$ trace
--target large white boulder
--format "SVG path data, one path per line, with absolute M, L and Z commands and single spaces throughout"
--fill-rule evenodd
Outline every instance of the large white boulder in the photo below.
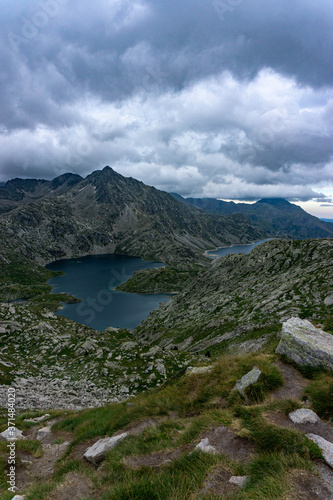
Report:
M 326 462 L 329 466 L 333 468 L 333 443 L 330 442 L 326 440 L 320 436 L 310 433 L 305 435 L 317 444 L 321 450 L 323 456 Z
M 96 465 L 105 458 L 105 454 L 117 445 L 120 441 L 124 439 L 128 434 L 126 432 L 119 435 L 112 437 L 105 438 L 98 441 L 92 446 L 88 448 L 84 454 L 84 458 L 88 461 Z
M 321 366 L 329 370 L 333 370 L 333 336 L 325 332 L 321 329 L 314 327 L 309 321 L 294 317 L 283 323 L 280 342 L 276 350 L 277 353 L 285 355 L 299 365 Z
M 319 417 L 316 413 L 309 409 L 299 409 L 289 413 L 289 417 L 292 421 L 293 422 L 297 424 L 305 424 L 309 423 L 311 424 L 315 424 L 320 421 Z
M 23 431 L 21 431 L 15 427 L 10 427 L 0 434 L 0 439 L 3 440 L 11 441 L 15 440 L 26 439 L 23 435 Z

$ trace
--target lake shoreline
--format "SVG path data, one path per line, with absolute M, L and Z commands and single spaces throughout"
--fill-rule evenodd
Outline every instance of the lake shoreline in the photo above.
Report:
M 172 297 L 171 293 L 166 294 L 156 293 L 145 294 L 124 292 L 116 289 L 119 285 L 125 283 L 137 270 L 165 267 L 165 263 L 145 260 L 140 257 L 116 254 L 84 255 L 73 259 L 61 259 L 48 264 L 44 267 L 50 270 L 61 270 L 63 275 L 50 278 L 47 283 L 52 287 L 51 294 L 66 293 L 76 298 L 81 303 L 69 304 L 65 301 L 55 313 L 102 332 L 111 325 L 116 328 L 126 328 L 130 330 L 135 328 L 161 303 L 168 302 Z
M 236 243 L 232 245 L 226 246 L 217 247 L 217 248 L 210 250 L 206 250 L 203 254 L 205 257 L 211 259 L 213 263 L 220 258 L 221 258 L 232 253 L 247 253 L 245 252 L 230 252 L 225 255 L 220 256 L 217 254 L 209 253 L 211 252 L 215 252 L 219 250 L 226 249 L 230 249 L 236 247 L 248 247 L 254 245 L 253 249 L 254 248 L 259 245 L 266 242 L 273 240 L 275 238 L 270 238 L 263 240 L 259 240 L 249 243 Z

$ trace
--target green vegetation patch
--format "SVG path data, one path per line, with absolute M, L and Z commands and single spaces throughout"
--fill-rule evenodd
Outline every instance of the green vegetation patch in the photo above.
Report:
M 314 410 L 320 417 L 328 419 L 332 417 L 333 413 L 333 376 L 328 374 L 327 375 L 323 375 L 309 384 L 305 391 L 305 396 L 310 398 L 312 406 Z
M 124 292 L 133 293 L 151 294 L 152 293 L 169 293 L 182 291 L 185 287 L 191 283 L 203 269 L 202 266 L 194 265 L 193 266 L 181 267 L 169 267 L 154 269 L 146 269 L 138 271 L 124 283 L 118 286 L 116 289 Z

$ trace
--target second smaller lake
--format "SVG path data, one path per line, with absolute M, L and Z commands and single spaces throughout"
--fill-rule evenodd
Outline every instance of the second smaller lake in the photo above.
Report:
M 211 258 L 216 260 L 218 258 L 223 257 L 229 254 L 242 253 L 248 254 L 249 253 L 257 246 L 267 241 L 269 241 L 272 239 L 266 239 L 264 240 L 258 241 L 251 244 L 241 244 L 235 245 L 228 247 L 221 247 L 215 250 L 210 251 L 206 252 L 206 255 Z

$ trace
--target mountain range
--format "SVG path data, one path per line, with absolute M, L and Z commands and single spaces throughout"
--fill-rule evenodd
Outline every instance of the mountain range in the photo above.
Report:
M 331 224 L 307 213 L 300 207 L 281 198 L 268 198 L 262 199 L 253 204 L 229 202 L 212 198 L 184 198 L 172 192 L 172 196 L 188 206 L 194 206 L 208 213 L 219 215 L 233 215 L 239 213 L 246 215 L 254 226 L 263 230 L 270 236 L 279 237 L 283 238 L 288 237 L 299 239 L 314 238 L 329 238 L 333 237 L 333 228 Z
M 331 433 L 333 375 L 315 365 L 299 367 L 308 380 L 276 353 L 282 323 L 295 316 L 311 319 L 315 325 L 333 334 L 333 238 L 311 239 L 307 237 L 330 234 L 332 224 L 322 222 L 284 200 L 262 200 L 239 214 L 239 206 L 213 200 L 201 200 L 208 210 L 229 210 L 229 214 L 209 213 L 185 199 L 177 200 L 168 194 L 121 175 L 107 167 L 84 178 L 68 173 L 51 181 L 13 179 L 0 187 L 0 405 L 6 418 L 9 389 L 15 390 L 16 432 L 25 438 L 16 444 L 16 477 L 18 492 L 27 498 L 153 498 L 212 498 L 249 498 L 304 498 L 332 498 L 333 484 L 321 458 L 326 457 L 306 435 L 324 441 Z M 60 258 L 114 252 L 163 261 L 170 265 L 133 275 L 127 291 L 149 293 L 160 291 L 177 292 L 133 331 L 108 327 L 102 332 L 55 314 L 61 303 L 76 301 L 75 297 L 53 293 L 46 281 L 57 273 L 43 267 L 45 263 Z M 206 249 L 268 238 L 272 239 L 255 247 L 249 254 L 232 254 L 214 261 L 202 255 Z M 7 479 L 8 444 L 2 440 L 0 459 L 0 496 L 9 499 Z M 310 404 L 317 423 L 296 426 L 290 420 L 296 409 L 308 412 Z M 326 360 L 316 342 L 309 353 Z M 7 418 L 0 424 L 3 440 L 8 430 Z M 92 450 L 96 450 L 94 466 L 86 464 Z M 300 358 L 312 359 L 302 343 Z M 327 358 L 333 352 L 327 341 Z
M 42 264 L 62 258 L 76 257 L 90 254 L 115 253 L 140 256 L 146 259 L 159 260 L 167 263 L 199 261 L 206 262 L 203 253 L 206 249 L 237 243 L 245 243 L 264 238 L 266 233 L 260 228 L 255 228 L 246 216 L 239 214 L 223 216 L 206 213 L 194 207 L 187 207 L 168 194 L 146 185 L 132 178 L 126 178 L 106 166 L 103 170 L 94 172 L 85 178 L 69 173 L 56 178 L 51 181 L 31 179 L 15 179 L 7 182 L 0 190 L 0 253 L 2 260 L 12 262 L 15 257 Z

